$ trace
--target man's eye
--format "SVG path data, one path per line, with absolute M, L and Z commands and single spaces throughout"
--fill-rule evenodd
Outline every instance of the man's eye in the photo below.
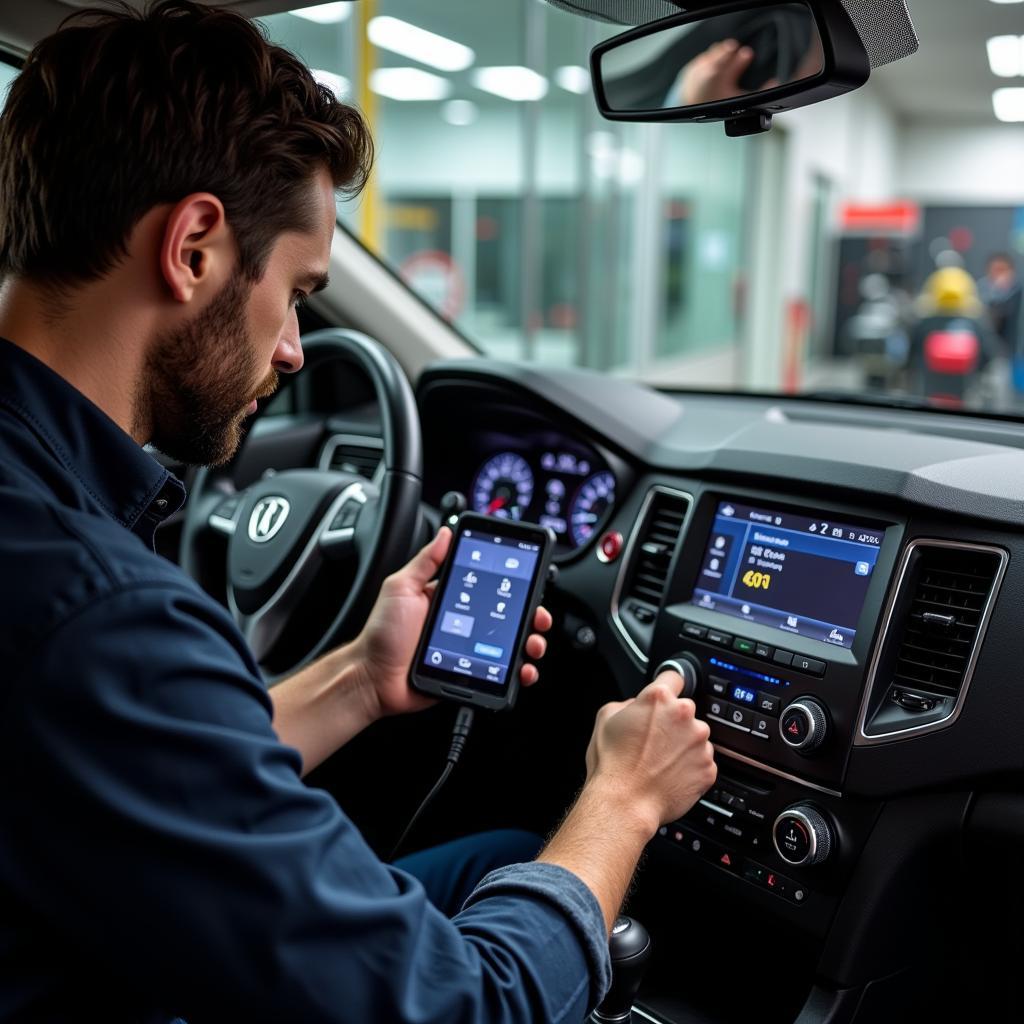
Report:
M 291 305 L 296 308 L 300 308 L 305 305 L 308 299 L 308 295 L 305 293 L 297 290 L 293 293 Z

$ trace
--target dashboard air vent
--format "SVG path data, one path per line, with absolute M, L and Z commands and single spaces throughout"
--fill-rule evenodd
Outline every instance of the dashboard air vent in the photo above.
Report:
M 676 547 L 688 507 L 687 499 L 664 492 L 655 491 L 637 539 L 626 597 L 638 598 L 655 607 L 659 607 L 665 590 L 669 566 Z
M 690 506 L 689 495 L 655 486 L 649 493 L 628 549 L 628 560 L 623 567 L 613 604 L 613 619 L 629 645 L 642 661 L 646 661 L 654 630 L 654 624 L 666 589 L 669 568 Z
M 335 439 L 328 459 L 328 468 L 359 475 L 367 479 L 372 480 L 381 462 L 383 455 L 382 445 L 373 438 L 368 437 L 364 440 L 348 439 Z
M 956 701 L 964 683 L 991 591 L 1001 564 L 1000 554 L 988 550 L 948 547 L 922 547 L 914 572 L 902 638 L 897 649 L 892 684 Z

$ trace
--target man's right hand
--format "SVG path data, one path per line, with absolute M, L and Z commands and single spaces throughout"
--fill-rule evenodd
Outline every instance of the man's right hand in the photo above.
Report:
M 575 873 L 595 894 L 610 932 L 620 908 L 640 855 L 661 824 L 676 819 L 690 809 L 702 793 L 713 785 L 717 776 L 707 724 L 696 719 L 694 702 L 679 697 L 684 683 L 680 675 L 670 672 L 661 675 L 632 700 L 605 705 L 599 712 L 587 756 L 588 780 L 574 806 L 537 860 L 559 865 Z
M 715 782 L 717 772 L 707 723 L 696 719 L 696 707 L 692 700 L 679 698 L 684 681 L 677 672 L 663 673 L 630 701 L 607 704 L 600 709 L 587 753 L 588 783 L 603 792 L 627 800 L 633 810 L 649 822 L 651 835 L 661 825 L 684 815 Z

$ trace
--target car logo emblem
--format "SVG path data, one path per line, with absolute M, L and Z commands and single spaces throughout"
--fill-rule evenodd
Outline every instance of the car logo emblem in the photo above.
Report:
M 290 510 L 290 503 L 284 497 L 273 496 L 260 499 L 255 506 L 249 519 L 248 536 L 254 543 L 261 543 L 269 541 L 281 530 Z

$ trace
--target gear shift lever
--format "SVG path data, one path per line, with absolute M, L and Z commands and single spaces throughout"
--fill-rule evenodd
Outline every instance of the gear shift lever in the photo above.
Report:
M 650 956 L 651 944 L 650 936 L 644 926 L 632 918 L 623 916 L 617 919 L 613 927 L 609 941 L 612 973 L 612 982 L 608 993 L 591 1017 L 593 1024 L 626 1024 L 630 1021 L 633 1002 L 642 980 Z

